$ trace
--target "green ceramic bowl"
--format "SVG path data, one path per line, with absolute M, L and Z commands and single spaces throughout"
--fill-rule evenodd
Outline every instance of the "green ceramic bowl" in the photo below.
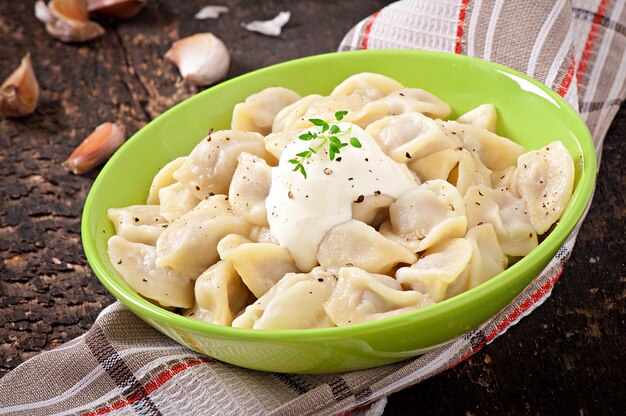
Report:
M 596 172 L 594 147 L 587 128 L 574 109 L 558 95 L 535 80 L 505 67 L 480 60 L 457 55 L 421 51 L 384 50 L 325 54 L 287 62 L 249 73 L 209 89 L 174 107 L 140 130 L 112 157 L 95 181 L 86 201 L 82 221 L 82 239 L 89 263 L 104 286 L 133 312 L 153 327 L 180 343 L 222 361 L 257 370 L 299 373 L 316 373 L 346 371 L 378 366 L 418 355 L 476 327 L 510 303 L 548 263 L 579 220 L 591 196 Z M 301 330 L 249 330 L 218 326 L 186 318 L 153 305 L 128 288 L 107 257 L 107 241 L 115 231 L 106 214 L 108 208 L 145 203 L 151 180 L 160 168 L 175 157 L 187 154 L 211 127 L 218 129 L 229 128 L 232 108 L 251 94 L 270 86 L 281 86 L 293 89 L 302 95 L 314 93 L 327 94 L 346 77 L 363 71 L 376 72 L 395 78 L 407 86 L 426 89 L 450 104 L 454 108 L 453 118 L 483 103 L 494 103 L 498 112 L 498 133 L 517 141 L 528 149 L 538 148 L 556 139 L 562 140 L 576 162 L 576 182 L 573 196 L 563 217 L 552 233 L 533 252 L 501 274 L 474 289 L 430 307 L 378 321 L 337 328 Z

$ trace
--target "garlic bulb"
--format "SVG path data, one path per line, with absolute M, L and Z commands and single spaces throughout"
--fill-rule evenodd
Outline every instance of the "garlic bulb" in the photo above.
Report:
M 230 56 L 226 47 L 222 41 L 211 33 L 199 33 L 176 41 L 166 53 L 165 58 L 176 64 L 185 82 L 200 86 L 204 86 L 212 84 L 224 78 L 228 71 L 230 63 Z
M 136 16 L 146 4 L 148 0 L 87 0 L 88 11 L 99 16 L 107 17 L 117 19 L 127 19 Z
M 65 168 L 71 171 L 75 174 L 82 174 L 89 171 L 103 162 L 115 152 L 124 142 L 124 136 L 121 130 L 116 124 L 109 122 L 105 122 L 97 127 L 73 152 L 63 164 Z
M 104 34 L 104 30 L 98 23 L 89 20 L 89 14 L 85 0 L 51 0 L 47 6 L 43 0 L 38 0 L 35 6 L 35 16 L 41 21 L 45 23 L 47 32 L 52 36 L 64 42 L 84 42 Z
M 0 112 L 8 117 L 20 117 L 25 116 L 34 112 L 37 106 L 39 98 L 39 87 L 31 62 L 30 53 L 22 58 L 20 66 L 4 81 L 0 87 Z

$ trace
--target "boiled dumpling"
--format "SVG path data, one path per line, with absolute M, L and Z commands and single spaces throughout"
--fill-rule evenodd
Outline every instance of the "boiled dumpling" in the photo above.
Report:
M 421 308 L 432 304 L 430 297 L 416 291 L 403 290 L 399 282 L 391 277 L 378 274 L 371 274 L 361 269 L 354 267 L 339 268 L 337 285 L 324 307 L 329 317 L 337 326 L 341 326 L 385 318 Z
M 159 208 L 160 215 L 168 221 L 172 221 L 178 218 L 192 209 L 201 201 L 184 186 L 179 181 L 162 188 L 158 191 L 160 203 Z
M 230 203 L 235 214 L 244 218 L 250 223 L 261 226 L 267 226 L 268 224 L 265 203 L 271 184 L 271 169 L 267 163 L 262 159 L 252 154 L 242 152 L 238 157 L 239 162 L 232 178 L 229 191 L 229 197 Z
M 346 96 L 355 95 L 365 97 L 369 100 L 374 100 L 385 97 L 394 91 L 399 90 L 405 87 L 397 81 L 384 75 L 364 72 L 350 76 L 341 83 L 332 91 L 331 95 L 341 95 Z
M 414 160 L 445 149 L 457 149 L 461 144 L 460 140 L 453 135 L 446 135 L 440 124 L 428 117 L 416 112 L 412 112 L 394 116 L 385 117 L 372 123 L 365 130 L 376 139 L 386 153 L 394 160 L 401 163 L 408 163 Z
M 299 329 L 332 327 L 334 325 L 327 315 L 323 305 L 330 296 L 336 284 L 336 277 L 330 272 L 325 271 L 320 268 L 316 268 L 308 273 L 290 273 L 286 275 L 266 293 L 255 302 L 247 307 L 242 314 L 232 322 L 232 326 L 238 328 L 271 329 Z
M 237 156 L 244 151 L 260 157 L 266 157 L 263 136 L 255 132 L 245 132 L 230 130 L 223 130 L 211 134 L 195 147 L 179 169 L 172 175 L 199 199 L 212 194 L 227 194 L 231 179 L 237 165 Z
M 423 251 L 437 242 L 454 237 L 461 237 L 465 235 L 467 222 L 463 200 L 457 189 L 446 181 L 437 179 L 423 183 L 418 188 L 401 195 L 390 207 L 390 220 L 382 224 L 379 231 L 385 236 L 399 242 L 415 252 Z
M 457 119 L 457 122 L 465 124 L 470 124 L 475 126 L 495 133 L 496 129 L 497 117 L 496 108 L 491 104 L 483 104 L 464 114 Z
M 498 135 L 482 128 L 473 125 L 460 123 L 453 121 L 448 121 L 443 123 L 446 129 L 453 133 L 462 140 L 464 148 L 478 155 L 481 162 L 490 170 L 502 170 L 512 165 L 516 164 L 518 157 L 526 151 L 523 147 L 509 139 Z
M 196 279 L 194 288 L 195 302 L 194 308 L 186 311 L 183 315 L 199 320 L 219 325 L 223 325 L 230 326 L 234 317 L 245 307 L 249 295 L 249 291 L 237 274 L 231 263 L 224 261 L 219 261 L 204 272 Z
M 155 245 L 157 239 L 161 233 L 167 226 L 167 220 L 160 215 L 160 210 L 158 205 L 134 205 L 123 208 L 111 208 L 107 211 L 108 217 L 114 225 L 116 234 L 121 237 L 129 241 L 151 245 Z
M 468 267 L 468 284 L 466 290 L 477 286 L 497 275 L 504 271 L 508 264 L 508 260 L 506 256 L 502 251 L 492 224 L 487 223 L 470 228 L 465 237 L 472 246 L 472 257 Z
M 372 227 L 360 221 L 352 220 L 335 226 L 328 231 L 319 245 L 317 256 L 318 262 L 324 269 L 337 268 L 347 266 L 354 266 L 372 273 L 386 273 L 399 263 L 406 263 L 410 264 L 416 261 L 417 257 L 409 250 L 400 244 L 384 237 Z
M 273 128 L 273 132 L 296 130 L 306 129 L 313 126 L 309 119 L 314 118 L 321 119 L 328 122 L 332 122 L 336 120 L 336 112 L 341 111 L 348 111 L 344 117 L 343 121 L 352 121 L 357 116 L 358 110 L 362 108 L 367 99 L 358 95 L 350 96 L 335 95 L 326 97 L 316 96 L 308 96 L 293 104 L 295 108 L 288 107 L 283 110 L 277 115 Z
M 461 156 L 458 164 L 448 177 L 448 181 L 454 185 L 455 185 L 461 195 L 464 196 L 468 188 L 474 185 L 485 185 L 489 186 L 491 182 L 491 170 L 488 169 L 475 154 L 464 149 L 460 151 Z
M 277 115 L 274 120 L 272 128 L 272 132 L 276 133 L 291 130 L 298 130 L 294 126 L 299 124 L 307 127 L 311 124 L 305 119 L 305 114 L 311 104 L 323 97 L 317 94 L 313 94 L 305 96 L 288 106 L 282 109 Z
M 363 200 L 359 202 L 355 201 L 352 202 L 352 218 L 365 223 L 373 227 L 377 227 L 389 217 L 388 208 L 396 199 L 389 195 L 378 192 L 371 195 L 364 196 Z
M 464 238 L 454 238 L 439 243 L 427 249 L 417 262 L 411 266 L 398 269 L 396 273 L 396 278 L 401 284 L 414 290 L 427 294 L 436 302 L 440 302 L 446 298 L 448 289 L 457 279 L 461 277 L 472 257 L 472 245 Z
M 440 179 L 447 180 L 450 174 L 455 168 L 461 159 L 462 155 L 461 150 L 455 149 L 445 149 L 427 155 L 409 163 L 409 168 L 417 174 L 422 181 L 426 181 L 436 179 Z
M 517 191 L 514 186 L 513 177 L 515 176 L 516 166 L 509 166 L 503 170 L 497 171 L 493 171 L 490 176 L 491 176 L 491 187 L 494 189 L 498 189 L 502 188 L 506 190 L 510 190 L 514 195 L 519 197 Z
M 407 88 L 390 93 L 387 96 L 371 102 L 367 104 L 350 120 L 364 128 L 373 122 L 387 116 L 397 115 L 412 112 L 418 112 L 434 118 L 447 118 L 452 111 L 449 105 L 428 92 L 417 88 Z
M 252 226 L 248 237 L 252 242 L 263 243 L 268 243 L 279 244 L 273 236 L 269 227 Z
M 304 130 L 292 130 L 288 131 L 284 131 L 273 133 L 268 134 L 264 139 L 264 143 L 266 151 L 272 155 L 278 160 L 279 160 L 285 148 L 290 144 L 297 140 L 299 136 L 303 134 Z
M 147 298 L 155 301 L 164 306 L 187 308 L 192 307 L 194 302 L 193 293 L 193 281 L 179 274 L 169 267 L 160 267 L 155 264 L 156 258 L 156 248 L 146 244 L 130 242 L 119 236 L 112 236 L 108 241 L 108 254 L 112 264 L 130 287 Z
M 487 223 L 492 224 L 504 253 L 510 256 L 524 256 L 537 246 L 537 232 L 529 220 L 524 201 L 516 197 L 509 191 L 503 188 L 495 190 L 483 185 L 477 185 L 469 188 L 464 198 L 468 223 L 468 228 Z
M 172 222 L 159 238 L 156 245 L 158 255 L 156 264 L 160 266 L 168 266 L 190 278 L 195 279 L 218 259 L 217 244 L 224 236 L 232 233 L 247 235 L 251 226 L 248 222 L 232 213 L 226 197 L 222 195 L 214 195 L 203 201 L 191 211 Z
M 298 271 L 294 261 L 287 249 L 276 244 L 268 243 L 254 243 L 238 235 L 225 236 L 218 244 L 218 251 L 221 258 L 231 262 L 245 284 L 258 299 L 280 280 L 285 274 Z
M 161 168 L 154 178 L 150 187 L 149 194 L 146 204 L 154 205 L 160 203 L 159 192 L 164 187 L 174 184 L 177 180 L 173 178 L 173 173 L 183 164 L 187 157 L 178 157 L 165 165 L 163 168 Z
M 263 90 L 246 98 L 245 102 L 235 105 L 231 125 L 232 130 L 247 131 L 253 131 L 265 135 L 271 132 L 273 122 L 279 112 L 284 108 L 300 99 L 300 95 L 293 91 L 282 87 L 271 87 Z
M 517 169 L 513 180 L 515 188 L 525 203 L 530 221 L 540 235 L 545 233 L 562 215 L 572 195 L 575 175 L 574 164 L 570 154 L 561 142 L 554 142 L 538 150 L 531 151 L 520 156 L 518 160 Z

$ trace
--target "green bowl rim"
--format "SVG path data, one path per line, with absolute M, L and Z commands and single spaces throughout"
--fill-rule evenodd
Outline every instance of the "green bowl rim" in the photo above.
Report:
M 583 137 L 578 138 L 582 159 L 582 171 L 565 215 L 553 230 L 538 247 L 518 262 L 500 274 L 476 287 L 458 295 L 427 307 L 378 320 L 339 327 L 312 329 L 264 330 L 235 328 L 199 321 L 168 311 L 147 301 L 136 294 L 127 294 L 115 277 L 109 275 L 97 254 L 96 244 L 90 232 L 91 224 L 89 217 L 95 192 L 111 168 L 112 163 L 107 163 L 93 183 L 85 202 L 82 218 L 81 233 L 85 253 L 91 267 L 103 285 L 119 300 L 142 317 L 148 316 L 156 321 L 170 325 L 204 333 L 255 341 L 284 340 L 294 337 L 301 339 L 308 338 L 324 338 L 328 339 L 349 337 L 403 324 L 409 321 L 413 322 L 425 320 L 451 312 L 464 304 L 476 302 L 478 298 L 482 297 L 505 286 L 510 275 L 528 269 L 536 257 L 540 257 L 542 252 L 556 251 L 574 228 L 584 213 L 593 191 L 596 171 L 595 147 L 588 129 L 578 113 L 558 94 L 540 82 L 520 72 L 499 64 L 468 56 L 442 52 L 418 50 L 359 50 L 361 51 L 335 52 L 305 57 L 279 63 L 247 73 L 223 82 L 177 104 L 159 116 L 148 124 L 158 123 L 166 119 L 169 113 L 176 110 L 179 105 L 200 98 L 205 92 L 227 89 L 241 80 L 267 72 L 271 72 L 274 67 L 305 63 L 311 60 L 323 60 L 332 59 L 339 54 L 346 57 L 364 55 L 379 55 L 383 57 L 412 54 L 428 59 L 447 59 L 460 62 L 473 62 L 478 65 L 500 72 L 516 76 L 528 81 L 554 99 L 565 112 L 574 117 L 583 129 Z M 118 151 L 111 159 L 112 162 L 123 155 Z

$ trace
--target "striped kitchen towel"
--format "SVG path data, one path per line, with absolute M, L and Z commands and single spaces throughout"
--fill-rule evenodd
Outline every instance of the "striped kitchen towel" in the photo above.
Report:
M 322 375 L 293 375 L 257 372 L 228 365 L 190 351 L 152 329 L 118 303 L 106 308 L 85 335 L 26 362 L 0 380 L 0 414 L 29 415 L 73 414 L 93 415 L 250 414 L 299 415 L 344 413 L 377 415 L 383 412 L 387 395 L 451 368 L 489 343 L 542 303 L 550 294 L 574 245 L 577 228 L 546 268 L 510 305 L 474 331 L 418 358 L 382 367 L 342 374 Z M 626 94 L 626 2 L 613 0 L 506 1 L 502 0 L 404 0 L 392 4 L 357 24 L 341 42 L 340 50 L 387 48 L 429 49 L 470 55 L 500 63 L 524 72 L 551 87 L 577 108 L 591 130 L 600 159 L 603 138 Z

